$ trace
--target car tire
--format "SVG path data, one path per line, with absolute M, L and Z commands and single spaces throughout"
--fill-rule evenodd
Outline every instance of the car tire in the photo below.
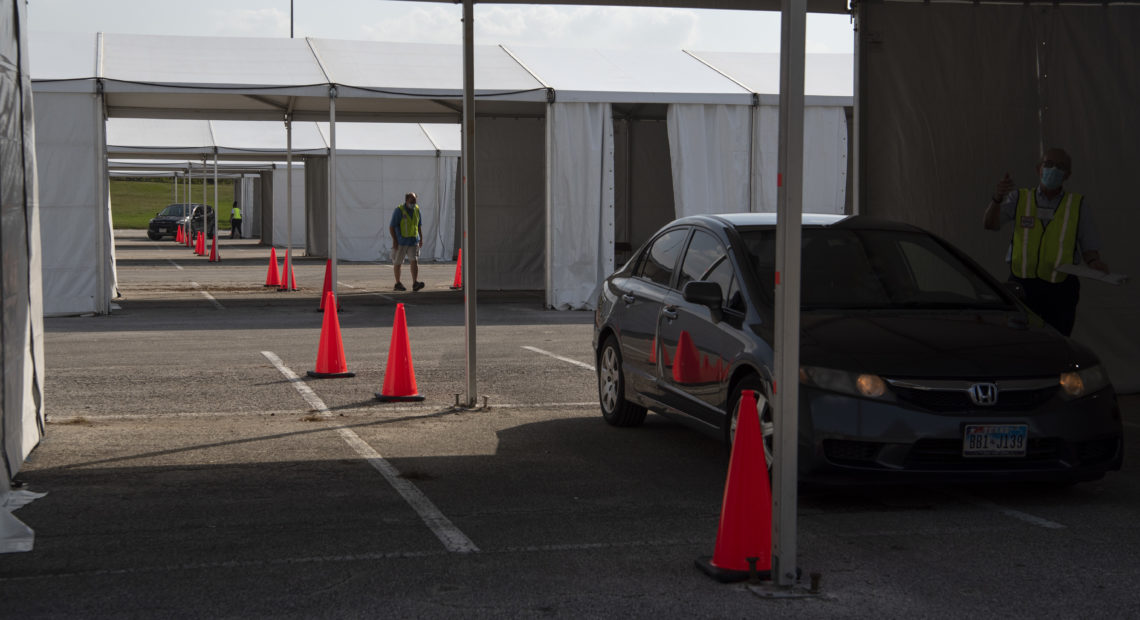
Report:
M 627 400 L 624 393 L 625 385 L 620 349 L 615 338 L 611 335 L 604 340 L 598 360 L 597 372 L 598 380 L 599 400 L 603 417 L 608 424 L 619 427 L 634 427 L 642 424 L 647 414 L 647 409 Z
M 724 432 L 724 438 L 727 445 L 731 448 L 736 429 L 740 401 L 743 390 L 751 390 L 756 394 L 758 411 L 760 416 L 761 430 L 767 466 L 770 472 L 773 460 L 774 427 L 772 409 L 768 402 L 768 397 L 764 384 L 758 376 L 750 375 L 740 380 L 734 385 L 730 395 L 729 405 L 730 415 L 726 417 Z
M 150 240 L 158 240 L 162 238 L 162 235 L 154 232 L 152 231 L 148 231 L 147 235 Z

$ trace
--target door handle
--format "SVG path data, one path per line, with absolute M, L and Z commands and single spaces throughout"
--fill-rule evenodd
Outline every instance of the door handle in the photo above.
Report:
M 674 320 L 678 318 L 675 306 L 667 306 L 662 309 L 662 313 L 666 318 L 670 320 Z
M 634 295 L 630 294 L 624 294 L 623 296 L 622 294 L 622 298 L 627 304 L 631 304 L 636 301 L 636 297 Z

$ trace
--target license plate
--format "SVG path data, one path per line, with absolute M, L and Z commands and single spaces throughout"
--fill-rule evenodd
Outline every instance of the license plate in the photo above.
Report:
M 984 425 L 966 425 L 963 442 L 963 457 L 1025 457 L 1028 437 L 1028 426 L 1023 424 L 988 424 Z

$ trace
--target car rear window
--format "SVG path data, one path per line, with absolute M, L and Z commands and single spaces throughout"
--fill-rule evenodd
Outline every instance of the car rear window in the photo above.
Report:
M 862 308 L 885 309 L 927 308 L 1008 308 L 1007 303 L 1002 295 L 932 236 L 919 232 L 885 230 L 805 229 L 802 234 L 801 274 L 801 305 L 803 309 L 841 309 Z M 759 280 L 760 288 L 771 299 L 774 295 L 775 251 L 775 230 L 768 229 L 743 232 L 745 247 Z

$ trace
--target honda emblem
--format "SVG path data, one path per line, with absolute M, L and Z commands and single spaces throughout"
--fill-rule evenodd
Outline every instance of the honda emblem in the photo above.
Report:
M 998 389 L 995 383 L 978 383 L 971 386 L 968 391 L 970 397 L 974 404 L 981 406 L 992 406 L 996 404 L 998 399 Z

